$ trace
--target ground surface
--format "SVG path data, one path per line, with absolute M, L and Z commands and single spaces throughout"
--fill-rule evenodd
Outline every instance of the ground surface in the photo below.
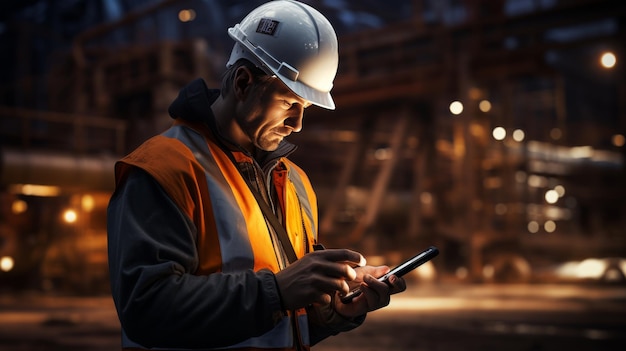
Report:
M 586 351 L 591 350 L 626 350 L 626 286 L 515 285 L 495 286 L 433 285 L 423 286 L 410 284 L 408 291 L 394 297 L 388 308 L 370 314 L 363 326 L 353 331 L 326 340 L 314 347 L 314 351 L 358 350 L 363 351 L 385 350 L 389 351 L 508 350 L 546 351 L 551 350 Z M 47 296 L 36 293 L 4 294 L 0 295 L 0 351 L 119 350 L 119 325 L 111 299 L 107 297 L 75 297 Z

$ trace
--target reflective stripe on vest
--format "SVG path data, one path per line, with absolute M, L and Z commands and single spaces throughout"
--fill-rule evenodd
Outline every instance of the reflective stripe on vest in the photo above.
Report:
M 181 141 L 185 146 L 191 150 L 196 161 L 203 167 L 217 232 L 221 255 L 221 271 L 225 273 L 249 269 L 258 269 L 267 267 L 275 273 L 279 269 L 272 246 L 270 260 L 263 262 L 263 267 L 255 267 L 255 251 L 250 240 L 250 229 L 261 232 L 261 237 L 269 239 L 269 234 L 266 224 L 260 209 L 256 211 L 245 203 L 255 199 L 251 194 L 246 199 L 240 192 L 249 191 L 243 179 L 238 183 L 229 180 L 225 176 L 236 177 L 241 177 L 235 167 L 228 158 L 220 160 L 214 157 L 205 139 L 199 134 L 188 128 L 181 126 L 174 126 L 161 135 Z M 212 235 L 209 233 L 198 233 L 200 262 L 204 261 L 202 251 L 203 243 L 201 243 L 203 234 Z M 207 267 L 209 271 L 214 271 L 215 267 Z M 264 245 L 272 245 L 269 240 Z

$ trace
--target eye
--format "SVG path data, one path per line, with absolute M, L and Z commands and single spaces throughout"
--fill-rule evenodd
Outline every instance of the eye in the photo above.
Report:
M 283 100 L 283 105 L 286 109 L 290 109 L 293 105 L 293 104 L 286 100 Z

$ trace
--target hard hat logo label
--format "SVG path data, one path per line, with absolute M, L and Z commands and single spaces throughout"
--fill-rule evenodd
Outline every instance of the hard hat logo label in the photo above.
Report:
M 265 34 L 273 36 L 275 34 L 278 27 L 279 21 L 274 20 L 266 18 L 261 18 L 256 30 L 257 33 Z

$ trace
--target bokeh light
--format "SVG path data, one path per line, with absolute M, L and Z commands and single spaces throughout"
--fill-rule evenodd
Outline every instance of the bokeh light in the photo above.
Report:
M 192 9 L 184 9 L 180 11 L 179 10 L 178 17 L 181 22 L 189 22 L 194 20 L 196 16 L 196 12 Z
M 74 223 L 77 221 L 78 217 L 77 212 L 71 209 L 67 209 L 63 214 L 63 220 L 67 223 Z
M 19 199 L 14 201 L 13 202 L 11 206 L 11 210 L 13 214 L 20 214 L 26 212 L 28 208 L 28 204 L 24 201 Z
M 560 197 L 558 192 L 555 190 L 547 190 L 545 194 L 545 199 L 549 204 L 553 204 L 557 202 L 559 198 Z
M 495 140 L 503 140 L 506 136 L 506 130 L 502 127 L 495 127 L 492 132 L 492 135 Z
M 617 59 L 614 53 L 610 52 L 606 52 L 601 55 L 600 60 L 601 65 L 605 68 L 612 68 L 616 65 L 617 61 Z
M 563 197 L 565 193 L 565 189 L 562 185 L 558 185 L 554 187 L 554 191 L 556 191 L 559 196 L 559 197 Z
M 515 131 L 514 129 L 512 136 L 515 141 L 520 142 L 524 140 L 525 139 L 525 135 L 524 131 L 520 129 L 516 129 Z
M 487 100 L 483 100 L 479 102 L 479 108 L 482 112 L 486 112 L 485 113 L 490 111 L 492 107 L 491 102 Z
M 4 272 L 8 272 L 12 270 L 14 266 L 14 260 L 12 257 L 8 256 L 3 256 L 5 257 L 0 258 L 0 270 Z
M 549 233 L 551 233 L 555 231 L 556 229 L 556 224 L 554 221 L 550 220 L 549 220 L 544 223 L 544 230 Z
M 613 135 L 612 140 L 612 144 L 617 147 L 621 147 L 625 145 L 626 141 L 626 139 L 624 135 L 620 134 L 615 134 L 617 135 Z
M 462 113 L 464 108 L 462 103 L 459 101 L 454 101 L 449 105 L 449 109 L 452 114 L 457 115 L 461 114 Z

